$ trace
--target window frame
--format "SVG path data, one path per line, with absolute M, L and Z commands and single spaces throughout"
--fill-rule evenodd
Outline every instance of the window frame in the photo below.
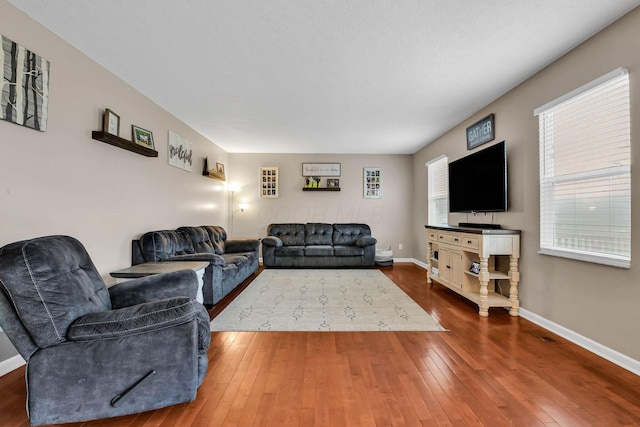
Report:
M 428 212 L 427 225 L 434 226 L 447 226 L 448 224 L 449 203 L 448 192 L 448 157 L 445 155 L 441 155 L 425 163 L 427 168 L 428 184 L 427 194 L 428 202 Z M 434 167 L 443 166 L 443 177 L 445 189 L 444 195 L 438 195 L 436 199 L 434 199 L 433 193 L 436 192 L 436 187 L 438 183 L 434 182 L 438 174 Z M 441 217 L 438 213 L 438 207 L 437 200 L 445 200 L 445 211 L 443 212 L 444 222 L 438 224 L 435 220 Z
M 631 254 L 631 182 L 630 173 L 631 151 L 630 128 L 630 85 L 628 71 L 624 68 L 618 68 L 534 110 L 534 115 L 539 117 L 540 203 L 540 244 L 539 253 L 617 267 L 630 268 Z M 624 153 L 629 164 L 603 167 L 561 175 L 556 172 L 558 158 L 551 158 L 555 142 L 553 132 L 547 132 L 547 126 L 555 126 L 556 117 L 552 116 L 555 109 L 584 99 L 588 96 L 596 96 L 614 84 L 620 80 L 625 79 L 626 89 L 625 109 L 621 114 L 626 114 L 628 120 L 625 137 L 628 142 L 628 152 Z M 622 192 L 629 201 L 627 214 L 630 223 L 621 225 L 626 235 L 625 243 L 628 250 L 627 254 L 614 253 L 612 249 L 614 240 L 610 237 L 606 240 L 607 248 L 599 250 L 562 246 L 556 242 L 557 226 L 562 223 L 557 219 L 557 207 L 561 201 L 556 195 L 555 190 L 560 185 L 571 183 L 578 185 L 596 179 L 610 179 L 610 184 L 617 176 L 628 180 L 628 186 Z M 611 236 L 613 220 L 609 219 L 609 223 L 597 223 L 596 227 L 602 224 L 608 227 Z M 572 237 L 580 240 L 580 229 Z M 586 223 L 574 222 L 575 226 L 586 226 Z M 615 190 L 608 189 L 606 194 L 611 196 Z M 589 191 L 578 194 L 588 195 Z M 552 124 L 545 123 L 548 119 Z M 591 112 L 595 109 L 592 105 Z

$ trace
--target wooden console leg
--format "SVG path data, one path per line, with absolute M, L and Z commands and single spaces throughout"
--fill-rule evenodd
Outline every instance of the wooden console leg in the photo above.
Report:
M 431 274 L 432 265 L 431 262 L 432 251 L 431 247 L 431 243 L 427 243 L 427 251 L 426 255 L 427 267 L 426 277 L 427 279 L 427 283 L 432 283 Z
M 488 262 L 488 258 L 480 258 L 480 271 L 479 275 L 480 291 L 479 315 L 483 317 L 488 317 L 489 315 L 488 285 L 489 279 Z
M 518 294 L 519 273 L 518 268 L 518 258 L 514 256 L 510 256 L 510 266 L 509 271 L 510 287 L 509 298 L 511 305 L 509 313 L 512 316 L 518 316 L 519 303 Z

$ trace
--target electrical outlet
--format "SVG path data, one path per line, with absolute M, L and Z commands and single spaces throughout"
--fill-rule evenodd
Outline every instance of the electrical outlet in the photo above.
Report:
M 401 242 L 398 246 L 399 250 L 403 250 L 403 245 Z

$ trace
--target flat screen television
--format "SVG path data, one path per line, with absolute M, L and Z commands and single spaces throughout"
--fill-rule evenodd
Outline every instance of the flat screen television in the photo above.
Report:
M 505 140 L 492 146 L 449 163 L 449 212 L 498 212 L 507 211 L 507 170 L 506 147 Z

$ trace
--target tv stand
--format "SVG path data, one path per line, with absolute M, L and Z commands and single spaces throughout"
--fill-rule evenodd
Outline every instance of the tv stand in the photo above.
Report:
M 518 296 L 518 286 L 519 278 L 518 263 L 520 252 L 520 230 L 425 226 L 427 230 L 427 283 L 437 282 L 476 303 L 479 308 L 479 316 L 488 317 L 490 307 L 508 307 L 510 316 L 518 316 L 519 303 Z
M 458 224 L 459 227 L 468 228 L 489 229 L 501 229 L 501 225 L 499 224 L 494 224 L 476 223 L 472 223 L 462 222 Z

